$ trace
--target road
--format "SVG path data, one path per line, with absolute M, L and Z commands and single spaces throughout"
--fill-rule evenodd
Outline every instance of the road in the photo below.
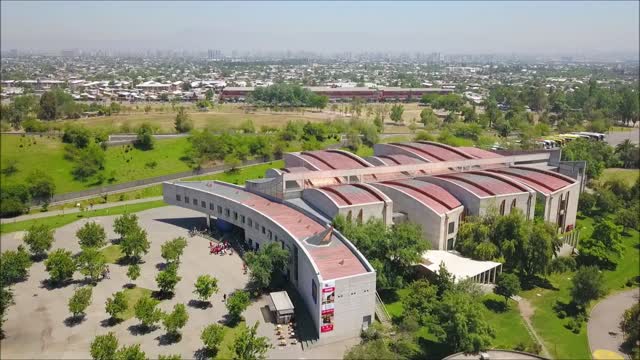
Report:
M 630 131 L 616 132 L 611 132 L 607 134 L 606 139 L 609 144 L 610 145 L 614 146 L 620 143 L 629 138 L 633 143 L 638 144 L 640 143 L 640 128 L 634 128 Z
M 591 353 L 597 350 L 609 350 L 621 354 L 620 347 L 623 341 L 623 335 L 619 326 L 624 311 L 639 301 L 640 289 L 635 288 L 631 290 L 626 291 L 609 296 L 602 300 L 594 306 L 590 314 L 589 320 L 587 328 L 588 334 L 588 339 Z

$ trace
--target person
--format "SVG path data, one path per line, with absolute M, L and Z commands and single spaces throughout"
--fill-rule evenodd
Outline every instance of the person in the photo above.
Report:
M 226 302 L 227 295 L 226 294 L 227 293 L 223 294 L 223 302 L 227 303 Z
M 106 271 L 106 278 L 109 279 L 110 279 L 110 270 L 108 265 L 107 264 Z

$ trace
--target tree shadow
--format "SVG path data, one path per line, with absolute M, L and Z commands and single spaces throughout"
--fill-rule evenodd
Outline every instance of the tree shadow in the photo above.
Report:
M 196 350 L 193 355 L 195 360 L 202 360 L 213 359 L 217 355 L 218 351 L 213 351 L 203 347 L 203 348 Z
M 537 287 L 540 288 L 550 290 L 558 291 L 559 289 L 552 284 L 548 279 L 538 276 L 521 276 L 520 279 L 522 290 L 530 290 Z
M 508 306 L 503 301 L 499 301 L 494 299 L 485 299 L 483 302 L 484 306 L 495 313 L 502 313 L 508 310 Z
M 158 271 L 162 271 L 167 267 L 167 263 L 163 262 L 160 262 L 155 265 L 155 266 Z
M 553 310 L 559 318 L 570 317 L 575 317 L 580 314 L 584 312 L 584 310 L 576 305 L 573 301 L 565 302 L 557 299 L 555 303 L 552 307 Z
M 155 325 L 150 326 L 146 326 L 142 324 L 135 324 L 137 325 L 132 325 L 128 327 L 129 332 L 134 336 L 143 335 L 147 334 L 159 328 Z
M 161 301 L 164 300 L 168 300 L 173 298 L 175 294 L 173 293 L 175 292 L 167 292 L 159 290 L 152 292 L 152 297 L 156 299 Z
M 70 280 L 60 282 L 58 281 L 53 281 L 49 279 L 45 279 L 41 281 L 41 285 L 40 287 L 50 291 L 53 290 L 64 288 L 74 283 Z
M 165 346 L 173 344 L 178 342 L 182 339 L 182 335 L 180 334 L 165 333 L 165 334 L 159 336 L 155 338 L 160 346 Z
M 204 309 L 202 310 L 209 308 L 213 306 L 210 301 L 204 301 L 192 299 L 191 301 L 190 299 L 187 305 L 190 307 L 200 309 Z
M 172 225 L 184 228 L 190 230 L 194 228 L 200 229 L 206 226 L 206 217 L 189 217 L 187 218 L 174 218 L 158 219 L 154 219 L 154 220 L 166 223 Z
M 454 352 L 446 343 L 441 343 L 426 339 L 421 337 L 422 338 L 418 338 L 417 342 L 420 347 L 422 351 L 422 355 L 424 359 L 442 359 Z
M 400 296 L 398 295 L 397 291 L 388 289 L 386 290 L 380 290 L 379 293 L 381 300 L 386 304 L 396 302 L 400 300 Z
M 86 316 L 84 314 L 76 316 L 73 315 L 68 317 L 63 321 L 66 326 L 68 327 L 72 327 L 76 326 L 80 324 L 85 320 Z
M 103 327 L 111 327 L 116 325 L 122 322 L 122 320 L 117 318 L 111 317 L 110 317 L 100 321 L 100 325 Z

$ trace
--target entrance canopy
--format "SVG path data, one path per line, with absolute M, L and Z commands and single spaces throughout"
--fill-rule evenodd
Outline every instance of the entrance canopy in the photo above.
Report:
M 455 252 L 439 250 L 430 250 L 422 253 L 422 261 L 419 265 L 434 273 L 438 273 L 440 264 L 443 263 L 449 273 L 455 276 L 456 282 L 470 278 L 475 282 L 486 283 L 491 283 L 495 282 L 496 275 L 500 272 L 502 264 L 498 262 L 488 261 L 478 261 L 463 257 Z

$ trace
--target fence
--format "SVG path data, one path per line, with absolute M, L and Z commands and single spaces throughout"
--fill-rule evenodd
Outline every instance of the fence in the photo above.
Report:
M 51 203 L 61 202 L 74 199 L 97 195 L 100 195 L 136 187 L 148 185 L 194 176 L 202 175 L 215 172 L 219 172 L 228 170 L 232 168 L 231 166 L 224 164 L 211 167 L 160 176 L 122 183 L 118 184 L 102 186 L 95 188 L 80 191 L 54 195 L 51 200 Z M 266 158 L 260 158 L 243 161 L 241 166 L 245 166 L 270 163 L 268 162 L 273 161 Z M 273 159 L 278 161 L 281 157 L 277 156 Z

